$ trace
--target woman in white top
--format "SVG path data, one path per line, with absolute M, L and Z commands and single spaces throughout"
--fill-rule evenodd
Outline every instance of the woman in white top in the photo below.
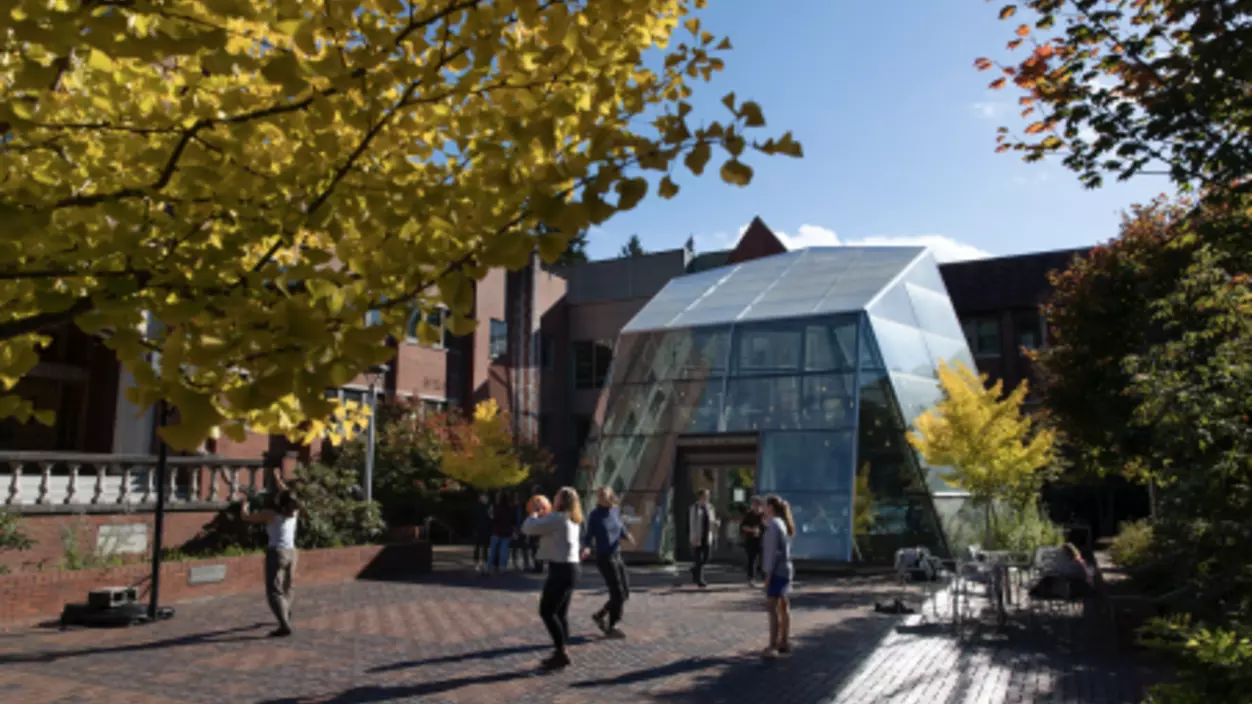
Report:
M 292 635 L 291 620 L 291 589 L 296 560 L 295 540 L 299 509 L 299 502 L 279 477 L 275 474 L 275 484 L 278 490 L 274 500 L 274 508 L 268 508 L 256 513 L 250 513 L 246 496 L 242 497 L 241 508 L 241 517 L 246 522 L 266 525 L 268 540 L 265 563 L 267 600 L 279 623 L 279 628 L 268 634 L 272 637 L 286 637 Z
M 583 516 L 579 497 L 572 487 L 564 487 L 557 492 L 550 511 L 546 505 L 528 505 L 529 517 L 523 522 L 521 530 L 524 535 L 540 537 L 539 559 L 548 563 L 548 573 L 539 605 L 540 615 L 553 640 L 555 651 L 552 657 L 544 660 L 541 664 L 544 669 L 558 669 L 568 666 L 571 662 L 567 652 L 567 643 L 569 635 L 568 610 L 578 578 L 580 554 L 579 534 Z
M 766 498 L 765 505 L 766 526 L 762 540 L 762 566 L 767 584 L 767 608 L 769 616 L 770 638 L 769 645 L 762 655 L 767 659 L 774 659 L 780 654 L 790 654 L 789 634 L 790 618 L 788 597 L 794 575 L 794 569 L 791 559 L 791 544 L 795 531 L 795 524 L 789 504 L 779 496 L 771 495 Z

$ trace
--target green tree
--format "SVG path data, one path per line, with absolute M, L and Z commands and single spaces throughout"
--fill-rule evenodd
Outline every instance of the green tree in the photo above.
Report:
M 950 484 L 968 491 L 973 504 L 987 512 L 986 529 L 989 544 L 996 503 L 1002 502 L 1017 509 L 1033 501 L 1055 458 L 1054 433 L 1046 428 L 1036 428 L 1031 418 L 1022 412 L 1021 405 L 1028 391 L 1025 381 L 1005 396 L 999 381 L 988 387 L 985 379 L 958 362 L 942 364 L 938 372 L 943 395 L 938 404 L 915 420 L 916 430 L 908 434 L 908 441 L 931 465 L 946 468 L 942 478 Z
M 390 525 L 417 525 L 422 518 L 437 511 L 442 501 L 455 486 L 440 470 L 449 425 L 461 421 L 456 414 L 425 412 L 415 403 L 404 401 L 391 401 L 378 404 L 376 420 L 376 438 L 374 455 L 373 494 L 380 507 L 384 520 Z M 322 461 L 344 471 L 362 471 L 365 464 L 366 443 L 358 438 L 338 448 L 324 451 Z
M 590 261 L 587 253 L 588 241 L 588 231 L 584 229 L 578 232 L 570 238 L 566 248 L 553 264 L 560 266 L 572 266 Z
M 477 404 L 471 421 L 452 427 L 447 448 L 443 453 L 442 472 L 448 477 L 475 489 L 484 490 L 517 486 L 529 476 L 529 467 L 523 463 L 516 448 L 506 413 L 501 412 L 495 401 L 490 399 Z
M 1252 170 L 1252 95 L 1246 81 L 1252 70 L 1252 5 L 1228 0 L 1031 0 L 1001 7 L 1000 18 L 1015 27 L 1008 51 L 1022 57 L 997 61 L 980 57 L 974 64 L 981 70 L 998 70 L 1001 74 L 989 87 L 1000 90 L 1010 81 L 1023 91 L 1019 99 L 1027 124 L 1021 137 L 1009 137 L 1009 128 L 1000 128 L 999 151 L 1015 150 L 1032 162 L 1054 153 L 1064 153 L 1064 162 L 1088 187 L 1098 187 L 1109 174 L 1123 181 L 1141 174 L 1165 174 L 1178 186 L 1246 192 L 1251 184 L 1243 180 Z
M 645 255 L 646 253 L 637 234 L 632 234 L 627 243 L 622 246 L 618 254 L 622 258 L 626 258 L 639 257 Z
M 472 332 L 473 283 L 493 267 L 523 267 L 536 248 L 547 262 L 556 261 L 574 235 L 638 205 L 653 187 L 643 172 L 662 172 L 655 193 L 667 199 L 678 194 L 676 161 L 699 176 L 718 152 L 720 178 L 741 187 L 753 178 L 748 153 L 801 155 L 791 135 L 756 140 L 766 122 L 759 104 L 726 95 L 727 118 L 718 122 L 692 110 L 693 87 L 721 71 L 730 43 L 707 31 L 693 14 L 706 0 L 582 2 L 464 0 L 457 2 L 173 0 L 159 3 L 21 3 L 0 17 L 0 221 L 0 416 L 31 417 L 33 405 L 10 391 L 35 365 L 51 330 L 69 323 L 103 339 L 137 381 L 130 400 L 145 408 L 163 397 L 177 409 L 178 422 L 161 431 L 175 449 L 192 449 L 217 430 L 241 439 L 247 428 L 309 442 L 326 434 L 336 404 L 323 395 L 393 354 L 383 341 L 403 334 L 411 309 L 447 304 L 454 334 Z
M 1249 430 L 1252 413 L 1252 289 L 1246 274 L 1230 274 L 1223 256 L 1204 249 L 1186 272 L 1177 291 L 1153 304 L 1160 324 L 1172 339 L 1152 346 L 1145 354 L 1129 356 L 1124 364 L 1132 380 L 1129 390 L 1137 400 L 1133 421 L 1150 432 L 1150 446 L 1142 462 L 1161 486 L 1160 512 L 1153 535 L 1173 548 L 1176 566 L 1192 579 L 1196 605 L 1212 616 L 1234 614 L 1252 615 L 1252 525 L 1252 434 Z

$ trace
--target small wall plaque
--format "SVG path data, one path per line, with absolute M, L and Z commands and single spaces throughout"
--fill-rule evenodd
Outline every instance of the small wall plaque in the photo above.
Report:
M 148 550 L 148 525 L 144 523 L 132 524 L 107 524 L 99 526 L 97 533 L 96 554 L 101 555 L 136 554 L 145 554 Z
M 189 575 L 189 584 L 196 585 L 215 583 L 226 581 L 227 567 L 224 563 L 223 564 L 210 565 L 194 566 L 190 568 Z

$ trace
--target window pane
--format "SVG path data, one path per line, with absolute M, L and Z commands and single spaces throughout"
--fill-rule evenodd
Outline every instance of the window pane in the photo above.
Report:
M 936 374 L 931 355 L 920 330 L 883 319 L 870 316 L 870 326 L 889 370 L 901 373 L 934 378 Z
M 793 558 L 803 560 L 848 560 L 851 556 L 850 527 L 852 501 L 850 495 L 844 494 L 804 492 L 779 492 L 780 496 L 790 503 L 796 526 L 796 534 L 793 539 L 792 550 Z
M 594 388 L 602 388 L 607 380 L 613 356 L 612 347 L 604 343 L 594 342 L 593 363 L 593 382 Z
M 998 356 L 1000 352 L 1000 330 L 998 318 L 981 317 L 968 319 L 962 323 L 962 328 L 972 353 L 976 356 Z
M 1016 343 L 1016 348 L 1037 349 L 1041 343 L 1041 322 L 1039 314 L 1032 311 L 1015 314 L 1014 319 L 1014 324 Z
M 852 470 L 854 430 L 828 432 L 771 432 L 763 434 L 757 485 L 760 492 L 812 491 L 823 492 L 850 492 L 852 488 Z
M 800 382 L 798 377 L 789 376 L 732 379 L 728 383 L 725 432 L 731 432 L 770 429 L 798 429 L 800 425 Z
M 844 316 L 823 321 L 812 322 L 805 325 L 804 371 L 821 371 L 852 370 L 855 361 L 857 317 Z
M 718 431 L 719 415 L 721 411 L 722 379 L 709 379 L 676 382 L 672 384 L 673 394 L 666 408 L 665 427 L 672 432 L 685 433 L 713 433 Z
M 594 388 L 594 345 L 590 342 L 573 342 L 572 347 L 574 365 L 575 387 L 579 389 L 589 389 Z
M 493 319 L 490 322 L 490 354 L 494 359 L 505 355 L 507 351 L 508 339 L 508 334 L 507 325 L 504 321 Z
M 748 374 L 790 372 L 799 371 L 803 344 L 802 329 L 789 321 L 782 323 L 770 323 L 739 326 L 735 329 L 734 355 L 735 363 L 735 374 Z

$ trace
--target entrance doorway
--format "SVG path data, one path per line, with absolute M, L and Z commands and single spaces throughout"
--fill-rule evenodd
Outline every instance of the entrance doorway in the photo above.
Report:
M 720 523 L 715 533 L 711 559 L 719 561 L 743 561 L 745 557 L 739 533 L 739 524 L 754 490 L 757 459 L 757 441 L 755 436 L 721 436 L 701 438 L 685 438 L 680 440 L 674 473 L 675 491 L 674 515 L 676 532 L 675 549 L 677 559 L 692 560 L 693 554 L 690 538 L 689 512 L 700 490 L 709 490 L 711 504 Z

